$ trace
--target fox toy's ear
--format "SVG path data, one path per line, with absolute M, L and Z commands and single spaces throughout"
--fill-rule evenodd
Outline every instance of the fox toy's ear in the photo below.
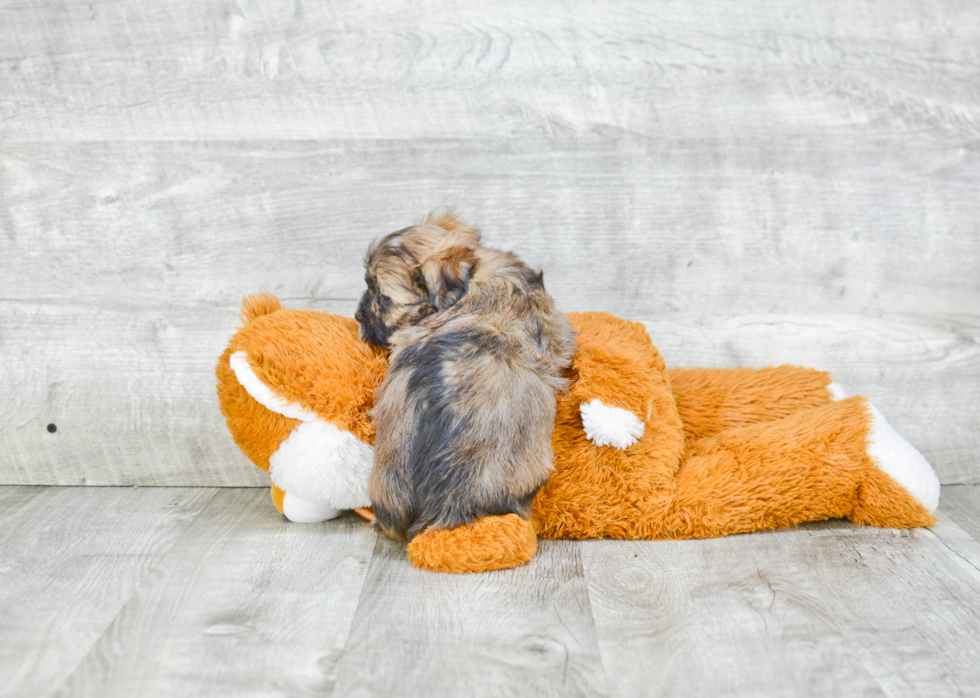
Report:
M 421 266 L 422 277 L 429 296 L 429 302 L 440 310 L 449 308 L 460 300 L 467 291 L 471 275 L 477 259 L 472 249 L 461 244 L 442 251 L 427 258 Z

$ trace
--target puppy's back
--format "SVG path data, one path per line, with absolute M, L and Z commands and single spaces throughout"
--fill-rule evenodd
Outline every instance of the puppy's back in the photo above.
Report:
M 430 527 L 455 528 L 480 516 L 513 513 L 530 519 L 532 499 L 549 476 L 552 462 L 551 438 L 555 417 L 555 385 L 547 371 L 542 375 L 541 364 L 548 357 L 524 329 L 492 315 L 475 318 L 469 313 L 403 330 L 391 356 L 388 377 L 378 394 L 374 414 L 377 430 L 375 457 L 369 488 L 379 524 L 388 536 L 405 541 Z

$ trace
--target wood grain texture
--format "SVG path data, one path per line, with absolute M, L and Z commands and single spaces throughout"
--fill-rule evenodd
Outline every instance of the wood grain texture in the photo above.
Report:
M 857 527 L 843 522 L 828 522 L 795 529 L 712 540 L 656 543 L 602 541 L 584 544 L 582 553 L 602 655 L 612 695 L 823 696 L 827 695 L 950 696 L 970 694 L 980 686 L 980 654 L 977 643 L 980 577 L 927 530 L 904 532 Z
M 939 520 L 930 530 L 960 561 L 980 571 L 980 487 L 969 485 L 943 487 L 942 497 L 937 515 Z
M 980 628 L 980 572 L 962 563 L 961 558 L 934 544 L 936 537 L 930 530 L 886 531 L 848 530 L 843 523 L 840 530 L 831 535 L 826 563 L 808 570 L 839 622 L 851 648 L 890 696 L 957 696 L 976 692 L 980 686 L 980 646 L 976 629 Z
M 0 486 L 0 537 L 5 538 L 16 534 L 16 529 L 11 528 L 11 522 L 15 522 L 22 511 L 32 509 L 34 500 L 49 488 L 38 486 L 6 487 Z
M 525 566 L 509 570 L 471 575 L 440 574 L 417 570 L 409 565 L 403 545 L 380 536 L 338 671 L 336 695 L 418 696 L 606 696 L 606 682 L 601 667 L 589 599 L 576 544 L 568 541 L 540 541 L 537 556 Z
M 951 517 L 940 511 L 937 515 L 938 522 L 930 527 L 929 531 L 953 554 L 952 559 L 960 564 L 968 573 L 973 574 L 980 572 L 980 543 L 972 536 L 957 524 Z
M 959 485 L 942 488 L 942 496 L 939 510 L 942 515 L 958 524 L 967 534 L 976 540 L 980 540 L 980 487 L 971 485 Z
M 475 575 L 442 575 L 412 569 L 400 544 L 387 540 L 352 515 L 319 525 L 290 524 L 275 512 L 263 490 L 247 489 L 89 488 L 0 487 L 0 696 L 342 695 L 741 696 L 920 696 L 975 695 L 980 686 L 980 570 L 967 557 L 980 547 L 945 511 L 967 488 L 945 486 L 939 525 L 930 530 L 889 531 L 831 521 L 791 529 L 702 541 L 543 541 L 535 560 L 520 569 Z
M 0 696 L 46 696 L 67 678 L 138 587 L 215 494 L 212 489 L 136 489 L 72 488 L 66 489 L 0 488 L 0 523 L 0 676 Z M 15 499 L 27 504 L 18 508 Z
M 268 485 L 268 477 L 252 466 L 235 447 L 218 409 L 215 393 L 214 365 L 236 323 L 237 313 L 230 307 L 219 313 L 212 306 L 182 308 L 176 305 L 95 307 L 75 304 L 34 306 L 19 303 L 3 304 L 1 345 L 5 359 L 0 372 L 9 399 L 1 406 L 3 440 L 10 448 L 1 468 L 4 484 L 120 485 Z
M 516 0 L 487 4 L 442 0 L 353 3 L 238 3 L 182 1 L 160 5 L 130 0 L 124 2 L 8 5 L 0 13 L 1 138 L 91 140 L 271 138 L 313 139 L 332 138 L 604 138 L 626 134 L 653 138 L 736 139 L 809 138 L 815 133 L 929 133 L 935 137 L 976 140 L 980 132 L 980 12 L 974 2 L 915 0 L 884 4 L 835 0 L 813 4 L 731 0 L 691 5 L 683 3 L 548 1 L 530 8 Z
M 762 533 L 706 541 L 642 542 L 601 541 L 584 543 L 582 553 L 602 655 L 611 696 L 825 696 L 832 695 L 879 696 L 887 695 L 849 648 L 832 611 L 806 580 L 809 561 L 803 553 L 787 557 L 774 534 Z M 788 534 L 798 546 L 806 535 L 796 531 Z
M 56 695 L 70 696 L 162 696 L 185 695 L 232 696 L 331 695 L 341 654 L 344 647 L 377 535 L 362 521 L 352 515 L 319 525 L 290 524 L 271 507 L 266 491 L 247 490 L 220 490 L 194 524 L 115 619 Z
M 604 310 L 647 322 L 671 363 L 723 365 L 807 363 L 834 371 L 856 392 L 865 392 L 934 463 L 944 482 L 977 482 L 980 307 L 980 156 L 980 6 L 962 0 L 799 4 L 722 1 L 705 4 L 548 2 L 531 10 L 512 0 L 488 6 L 451 0 L 356 4 L 180 2 L 159 6 L 126 0 L 92 4 L 25 2 L 0 8 L 0 395 L 1 482 L 23 484 L 261 485 L 267 480 L 240 457 L 221 424 L 212 393 L 211 365 L 233 328 L 242 294 L 270 289 L 292 305 L 351 313 L 362 288 L 361 259 L 368 242 L 432 209 L 455 206 L 483 229 L 488 243 L 510 249 L 545 270 L 549 289 L 564 310 Z
M 214 391 L 214 363 L 234 329 L 239 307 L 208 304 L 116 305 L 98 310 L 87 305 L 0 301 L 0 344 L 6 360 L 0 364 L 0 381 L 8 398 L 0 404 L 0 447 L 7 455 L 0 463 L 0 484 L 228 486 L 267 486 L 268 477 L 249 463 L 233 443 L 220 414 Z M 852 393 L 867 394 L 901 433 L 923 452 L 947 483 L 980 481 L 980 417 L 972 406 L 980 393 L 980 331 L 967 320 L 898 316 L 872 319 L 848 315 L 815 316 L 757 315 L 733 317 L 693 317 L 647 321 L 647 329 L 670 365 L 759 366 L 786 363 L 812 365 L 832 372 Z M 294 307 L 309 307 L 350 315 L 354 303 L 283 299 Z M 49 434 L 46 425 L 54 423 L 58 431 Z
M 980 151 L 963 143 L 943 146 L 914 133 L 901 139 L 834 136 L 790 143 L 645 141 L 634 139 L 600 142 L 502 141 L 409 141 L 286 143 L 6 143 L 0 154 L 0 228 L 5 248 L 0 300 L 87 302 L 104 309 L 123 303 L 237 303 L 244 294 L 263 288 L 290 298 L 355 301 L 363 290 L 363 257 L 371 240 L 415 221 L 429 210 L 454 206 L 483 230 L 486 243 L 513 251 L 545 272 L 548 288 L 564 310 L 596 309 L 643 318 L 757 313 L 966 314 L 977 320 L 980 300 L 980 204 L 975 196 L 980 175 Z

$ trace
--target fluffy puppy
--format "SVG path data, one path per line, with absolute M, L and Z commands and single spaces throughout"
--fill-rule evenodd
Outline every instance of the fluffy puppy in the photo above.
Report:
M 530 520 L 533 497 L 548 478 L 552 467 L 551 438 L 555 420 L 556 392 L 562 389 L 575 349 L 574 332 L 544 289 L 543 278 L 512 254 L 482 246 L 476 231 L 449 214 L 390 234 L 370 249 L 366 261 L 367 289 L 356 314 L 366 341 L 391 348 L 387 377 L 377 394 L 373 417 L 376 429 L 375 458 L 368 489 L 379 525 L 389 537 L 407 542 L 430 527 L 454 528 L 482 516 L 514 513 Z

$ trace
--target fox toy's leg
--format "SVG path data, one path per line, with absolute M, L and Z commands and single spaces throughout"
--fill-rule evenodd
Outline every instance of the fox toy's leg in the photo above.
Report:
M 663 528 L 652 537 L 710 537 L 755 530 L 791 526 L 807 521 L 847 517 L 858 523 L 892 527 L 928 526 L 935 521 L 928 509 L 935 506 L 932 490 L 938 491 L 938 481 L 927 462 L 894 431 L 882 437 L 884 423 L 862 397 L 854 397 L 799 412 L 783 419 L 728 430 L 691 444 L 675 481 L 674 501 Z M 899 471 L 915 473 L 900 485 L 891 473 Z
M 284 515 L 283 501 L 284 503 L 285 492 L 272 483 L 271 488 L 271 496 L 275 509 L 282 515 Z
M 858 504 L 849 517 L 855 523 L 879 526 L 889 526 L 888 521 L 895 516 L 895 508 L 902 494 L 912 494 L 916 504 L 920 504 L 929 512 L 935 511 L 938 505 L 940 493 L 940 483 L 936 474 L 922 455 L 892 427 L 874 405 L 869 404 L 871 420 L 868 437 L 868 452 L 876 466 L 869 471 L 867 480 L 858 496 Z M 930 514 L 928 523 L 911 525 L 929 525 L 935 521 Z M 913 512 L 907 512 L 910 519 L 914 516 Z
M 291 521 L 297 523 L 318 523 L 336 518 L 341 514 L 342 510 L 315 502 L 307 501 L 283 491 L 273 484 L 271 488 L 272 501 L 277 511 Z
M 840 392 L 829 373 L 795 366 L 786 365 L 759 369 L 714 369 L 700 368 L 692 369 L 674 368 L 667 371 L 680 417 L 684 425 L 685 439 L 690 443 L 726 430 L 783 418 L 800 411 L 829 404 Z
M 408 559 L 417 567 L 433 571 L 459 573 L 477 572 L 509 568 L 525 564 L 532 558 L 536 550 L 536 537 L 533 523 L 511 513 L 503 515 L 486 516 L 454 529 L 444 530 L 430 529 L 414 537 L 407 547 Z

